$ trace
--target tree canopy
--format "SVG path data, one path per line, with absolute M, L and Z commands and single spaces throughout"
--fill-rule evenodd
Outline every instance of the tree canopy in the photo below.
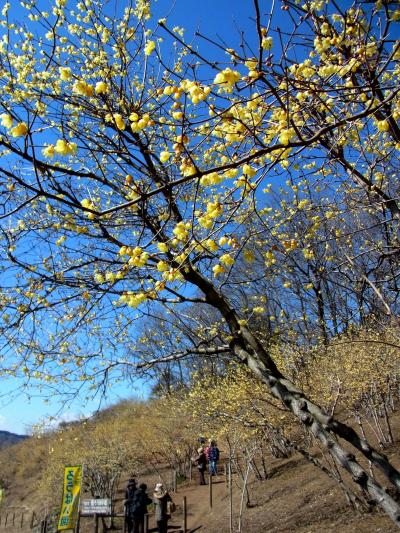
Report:
M 222 356 L 247 366 L 293 414 L 329 449 L 335 458 L 397 523 L 400 519 L 398 505 L 341 446 L 335 436 L 349 441 L 400 488 L 400 475 L 383 456 L 347 426 L 324 413 L 280 370 L 269 346 L 276 341 L 323 342 L 359 322 L 396 320 L 398 257 L 398 180 L 400 132 L 398 9 L 394 1 L 362 2 L 286 1 L 268 11 L 256 0 L 249 7 L 253 30 L 215 40 L 202 28 L 193 41 L 179 28 L 152 17 L 152 2 L 140 0 L 120 6 L 85 0 L 70 9 L 65 0 L 57 0 L 49 8 L 31 0 L 23 2 L 27 23 L 16 24 L 9 3 L 2 10 L 3 35 L 0 43 L 1 139 L 1 294 L 2 372 L 20 374 L 48 385 L 53 390 L 106 387 L 113 373 L 146 372 L 157 363 L 175 363 L 183 373 Z

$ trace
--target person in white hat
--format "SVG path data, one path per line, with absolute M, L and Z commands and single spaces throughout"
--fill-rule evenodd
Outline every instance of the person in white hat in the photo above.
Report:
M 168 519 L 170 518 L 170 514 L 168 512 L 168 502 L 172 502 L 172 499 L 164 487 L 162 483 L 156 483 L 153 495 L 153 503 L 155 507 L 155 518 L 157 523 L 158 533 L 167 533 L 168 525 Z

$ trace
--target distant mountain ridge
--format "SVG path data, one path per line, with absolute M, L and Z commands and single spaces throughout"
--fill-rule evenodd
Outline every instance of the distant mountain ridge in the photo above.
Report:
M 16 434 L 6 431 L 0 430 L 0 449 L 17 443 L 27 438 L 29 437 L 26 435 L 20 435 Z

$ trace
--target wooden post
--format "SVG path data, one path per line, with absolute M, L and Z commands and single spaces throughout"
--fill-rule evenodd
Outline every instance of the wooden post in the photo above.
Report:
M 233 533 L 233 504 L 232 483 L 232 467 L 231 460 L 229 457 L 228 469 L 229 489 L 229 516 L 230 520 L 229 524 L 230 526 L 230 530 L 229 528 L 230 533 Z
M 80 531 L 80 521 L 81 515 L 80 510 L 78 510 L 76 526 L 75 531 L 75 533 L 79 533 Z
M 13 512 L 12 519 L 12 525 L 16 524 L 15 523 L 15 512 Z
M 148 533 L 149 531 L 149 515 L 147 514 L 145 514 L 144 519 L 144 533 Z
M 22 512 L 21 517 L 20 527 L 21 529 L 23 528 L 24 520 L 24 512 Z
M 33 529 L 35 518 L 35 511 L 32 511 L 32 514 L 30 524 L 30 529 Z
M 211 510 L 212 508 L 212 487 L 213 483 L 212 479 L 212 475 L 209 475 L 209 506 Z
M 182 533 L 187 533 L 187 499 L 185 495 L 183 498 L 183 520 L 182 529 Z
M 98 533 L 99 521 L 98 519 L 99 517 L 97 513 L 95 513 L 94 516 L 94 533 Z

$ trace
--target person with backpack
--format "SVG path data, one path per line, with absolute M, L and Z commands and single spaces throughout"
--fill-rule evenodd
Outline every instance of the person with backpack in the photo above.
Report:
M 197 451 L 198 455 L 193 458 L 193 463 L 197 466 L 199 477 L 198 476 L 199 484 L 200 485 L 204 485 L 206 484 L 204 474 L 207 464 L 207 458 L 202 445 Z
M 218 463 L 220 453 L 215 441 L 211 441 L 209 446 L 207 450 L 207 456 L 209 463 L 209 472 L 210 476 L 216 476 L 217 474 L 217 461 Z
M 136 491 L 135 491 L 132 504 L 130 511 L 133 519 L 133 533 L 144 533 L 144 517 L 147 512 L 147 506 L 153 502 L 148 496 L 146 492 L 147 488 L 146 484 L 142 483 Z
M 158 533 L 167 533 L 168 525 L 168 521 L 171 516 L 172 509 L 171 507 L 173 503 L 171 497 L 168 493 L 164 488 L 162 483 L 157 483 L 153 495 L 153 502 L 155 509 L 155 518 L 157 523 Z
M 127 486 L 125 492 L 125 499 L 124 503 L 125 509 L 125 521 L 126 525 L 127 533 L 134 533 L 134 525 L 133 504 L 134 498 L 137 488 L 137 484 L 135 478 L 129 478 Z

